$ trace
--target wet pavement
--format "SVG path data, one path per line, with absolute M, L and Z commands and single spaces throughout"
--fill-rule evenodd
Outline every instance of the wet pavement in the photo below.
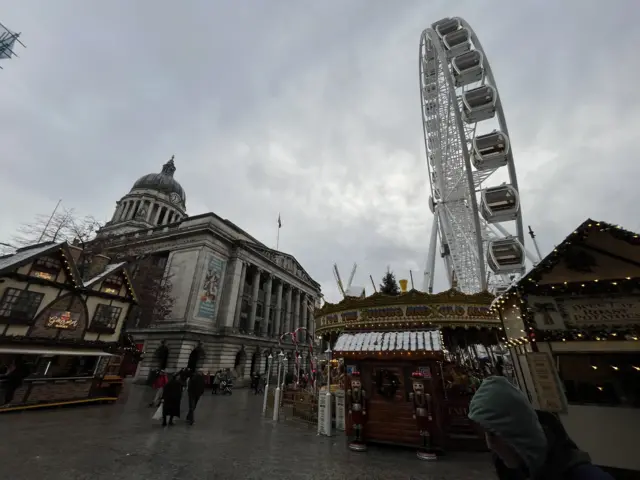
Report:
M 232 396 L 220 397 L 206 393 L 197 408 L 195 426 L 187 426 L 182 420 L 170 428 L 162 428 L 159 422 L 150 420 L 154 410 L 146 406 L 148 395 L 145 387 L 127 384 L 127 391 L 117 404 L 46 410 L 0 415 L 0 480 L 36 480 L 117 479 L 121 480 L 288 479 L 374 480 L 379 479 L 471 480 L 495 478 L 487 454 L 450 454 L 435 463 L 420 462 L 412 450 L 372 446 L 367 453 L 350 453 L 341 432 L 334 437 L 317 437 L 315 430 L 302 425 L 283 423 L 276 424 L 261 417 L 262 396 L 252 396 L 247 390 L 236 390 Z

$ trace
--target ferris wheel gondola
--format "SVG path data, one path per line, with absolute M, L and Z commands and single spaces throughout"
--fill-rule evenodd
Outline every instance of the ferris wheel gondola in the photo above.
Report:
M 441 245 L 440 251 L 450 283 L 466 293 L 474 293 L 484 290 L 498 292 L 524 272 L 526 260 L 537 261 L 525 249 L 520 195 L 508 130 L 498 90 L 486 55 L 473 29 L 461 18 L 446 18 L 432 24 L 421 35 L 419 65 L 422 119 L 431 191 L 429 206 L 434 215 L 434 220 L 425 277 L 425 291 L 432 292 L 438 237 Z M 498 170 L 505 170 L 509 180 L 501 185 L 487 185 L 489 178 Z M 514 224 L 511 229 L 504 228 L 507 223 Z

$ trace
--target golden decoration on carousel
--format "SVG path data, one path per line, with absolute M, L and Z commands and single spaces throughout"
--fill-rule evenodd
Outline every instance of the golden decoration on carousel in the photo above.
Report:
M 348 297 L 336 304 L 326 303 L 316 314 L 316 332 L 320 334 L 355 328 L 375 328 L 386 327 L 406 329 L 413 328 L 445 327 L 482 328 L 499 328 L 501 324 L 497 312 L 491 309 L 491 303 L 495 297 L 487 292 L 468 295 L 453 289 L 436 294 L 430 294 L 413 290 L 394 296 L 377 293 L 365 298 L 356 298 Z

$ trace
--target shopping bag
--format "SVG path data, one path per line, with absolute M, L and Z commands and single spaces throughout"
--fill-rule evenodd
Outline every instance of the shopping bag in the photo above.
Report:
M 163 407 L 162 402 L 155 412 L 153 416 L 152 415 L 152 420 L 162 420 L 163 416 Z

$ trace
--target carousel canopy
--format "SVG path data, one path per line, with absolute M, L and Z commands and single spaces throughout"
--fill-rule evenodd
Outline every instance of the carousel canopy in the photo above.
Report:
M 409 352 L 426 351 L 438 352 L 442 350 L 441 336 L 439 331 L 391 331 L 389 332 L 377 332 L 345 333 L 341 334 L 337 340 L 334 349 L 335 352 L 396 352 L 405 351 Z

